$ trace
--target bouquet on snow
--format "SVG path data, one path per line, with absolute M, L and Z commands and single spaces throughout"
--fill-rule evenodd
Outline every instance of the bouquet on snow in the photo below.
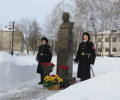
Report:
M 45 83 L 44 81 L 44 86 L 47 87 L 54 87 L 56 85 L 60 85 L 60 82 L 64 82 L 62 81 L 64 80 L 57 75 L 47 75 L 44 79 Z

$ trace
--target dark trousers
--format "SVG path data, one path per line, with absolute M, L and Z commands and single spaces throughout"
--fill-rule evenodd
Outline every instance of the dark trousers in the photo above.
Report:
M 40 76 L 41 79 L 42 84 L 44 81 L 44 77 L 43 73 L 41 73 L 41 78 Z

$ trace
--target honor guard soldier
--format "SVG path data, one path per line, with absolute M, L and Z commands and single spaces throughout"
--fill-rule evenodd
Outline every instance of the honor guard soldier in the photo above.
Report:
M 74 60 L 77 64 L 78 62 L 78 66 L 77 77 L 81 79 L 81 81 L 82 81 L 86 80 L 90 78 L 90 64 L 94 64 L 96 55 L 95 54 L 95 47 L 93 43 L 91 42 L 90 41 L 90 36 L 88 32 L 84 32 L 82 37 L 83 41 L 83 42 L 80 43 L 79 46 L 76 57 Z
M 48 41 L 46 37 L 43 37 L 41 41 L 42 41 L 42 45 L 40 47 L 39 45 L 38 52 L 36 59 L 37 61 L 38 59 L 38 64 L 37 73 L 41 74 L 41 81 L 37 84 L 43 84 L 44 80 L 44 72 L 42 67 L 40 63 L 47 62 L 47 63 L 51 62 L 52 56 L 52 52 L 51 48 L 48 44 L 47 45 Z

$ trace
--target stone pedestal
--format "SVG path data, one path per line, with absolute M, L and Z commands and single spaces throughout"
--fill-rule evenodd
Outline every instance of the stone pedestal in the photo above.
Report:
M 69 66 L 70 67 L 69 72 L 69 78 L 72 78 L 72 72 L 73 74 L 72 70 L 73 72 L 73 34 L 71 30 L 67 29 L 61 29 L 58 31 L 58 35 L 57 48 L 57 68 L 62 66 L 63 65 Z M 58 76 L 60 74 L 58 68 L 57 71 Z

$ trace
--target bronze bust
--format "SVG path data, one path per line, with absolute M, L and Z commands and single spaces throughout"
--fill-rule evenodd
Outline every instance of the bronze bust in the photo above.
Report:
M 66 29 L 73 30 L 74 23 L 69 21 L 70 16 L 69 13 L 65 12 L 62 14 L 62 18 L 63 22 L 60 26 L 60 29 Z

